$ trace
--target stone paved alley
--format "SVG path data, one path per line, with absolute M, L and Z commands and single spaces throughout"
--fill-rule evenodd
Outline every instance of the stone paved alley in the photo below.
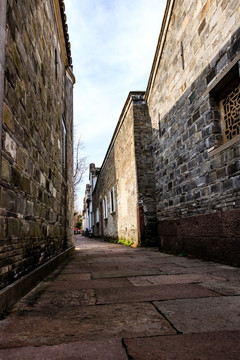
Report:
M 238 268 L 192 259 L 162 254 L 155 248 L 128 248 L 122 245 L 109 244 L 101 240 L 89 239 L 79 235 L 75 237 L 76 255 L 60 266 L 17 304 L 7 317 L 0 321 L 0 359 L 22 360 L 29 359 L 73 360 L 78 359 L 83 360 L 150 360 L 157 359 L 170 360 L 174 359 L 183 360 L 240 360 L 240 273 Z

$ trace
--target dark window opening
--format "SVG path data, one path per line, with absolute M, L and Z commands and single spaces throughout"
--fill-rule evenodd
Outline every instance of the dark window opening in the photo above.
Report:
M 160 139 L 162 135 L 161 128 L 160 115 L 160 114 L 158 114 L 158 127 L 159 137 Z
M 183 44 L 181 40 L 180 46 L 181 56 L 182 61 L 182 65 L 183 71 L 185 67 L 184 60 L 184 53 Z
M 62 122 L 62 172 L 64 177 L 66 177 L 66 173 L 67 155 L 67 136 L 65 123 L 63 117 Z
M 55 77 L 57 80 L 58 72 L 57 66 L 58 64 L 57 50 L 55 48 Z

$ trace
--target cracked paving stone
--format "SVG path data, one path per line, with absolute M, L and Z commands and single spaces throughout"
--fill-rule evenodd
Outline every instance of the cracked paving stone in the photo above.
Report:
M 214 332 L 199 334 L 189 334 L 169 336 L 135 339 L 124 339 L 124 342 L 127 348 L 129 356 L 134 360 L 144 360 L 148 359 L 155 360 L 207 360 L 235 360 L 240 359 L 240 331 L 230 332 Z
M 155 269 L 149 270 L 141 269 L 143 270 L 134 270 L 129 269 L 125 270 L 107 271 L 98 272 L 94 272 L 92 273 L 92 277 L 93 279 L 104 278 L 124 277 L 128 277 L 132 276 L 143 275 L 160 274 L 162 272 L 160 271 Z
M 240 284 L 239 282 L 221 281 L 215 281 L 211 280 L 213 281 L 208 281 L 200 284 L 200 285 L 216 292 L 222 295 L 240 295 Z
M 215 277 L 207 274 L 179 274 L 177 275 L 165 275 L 149 276 L 129 277 L 128 280 L 135 286 L 147 286 L 154 285 L 173 284 L 196 283 L 200 283 L 204 281 L 213 279 Z M 216 278 L 219 279 L 221 278 Z
M 103 279 L 84 280 L 64 281 L 66 282 L 60 281 L 56 281 L 52 283 L 51 288 L 52 289 L 59 290 L 63 289 L 67 291 L 69 289 L 90 289 L 109 288 L 113 288 L 128 287 L 126 286 L 132 287 L 133 285 L 125 278 L 105 278 Z
M 226 296 L 224 297 L 194 299 L 180 299 L 172 301 L 154 302 L 155 305 L 159 310 L 173 325 L 178 331 L 185 333 L 192 333 L 222 330 L 240 330 L 240 296 Z
M 112 289 L 100 289 L 96 290 L 97 304 L 125 303 L 134 302 L 146 301 L 161 300 L 173 299 L 186 298 L 195 298 L 211 296 L 219 296 L 206 288 L 204 292 L 203 290 L 204 288 L 200 286 L 191 284 L 182 284 L 180 285 L 176 284 L 170 285 L 166 285 L 139 287 Z
M 93 341 L 86 341 L 76 342 L 68 344 L 64 344 L 48 346 L 42 346 L 34 347 L 32 346 L 20 348 L 6 349 L 0 349 L 0 360 L 10 360 L 8 359 L 16 360 L 50 360 L 67 360 L 65 359 L 77 360 L 128 360 L 128 358 L 122 344 L 121 339 L 105 339 L 107 340 Z
M 31 311 L 13 312 L 5 319 L 0 322 L 0 348 L 23 346 L 55 345 L 67 342 L 74 342 L 78 341 L 108 338 L 138 337 L 176 334 L 176 332 L 167 321 L 156 309 L 152 304 L 146 303 L 136 303 L 132 304 L 122 304 L 91 306 L 71 307 L 67 309 L 54 307 L 44 308 L 40 311 Z

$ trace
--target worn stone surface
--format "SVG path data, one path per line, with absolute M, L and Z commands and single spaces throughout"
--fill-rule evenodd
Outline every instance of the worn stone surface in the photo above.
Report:
M 158 313 L 153 305 L 145 303 L 135 303 L 133 304 L 120 304 L 97 306 L 83 306 L 79 307 L 73 306 L 69 306 L 67 310 L 63 307 L 59 307 L 50 304 L 46 305 L 37 311 L 20 309 L 15 314 L 14 312 L 8 317 L 0 323 L 0 328 L 1 332 L 0 339 L 0 348 L 13 347 L 17 342 L 19 346 L 53 344 L 60 344 L 68 341 L 72 342 L 80 340 L 108 338 L 153 336 L 160 335 L 175 334 L 176 332 L 164 318 Z
M 235 294 L 226 296 L 222 295 L 222 289 L 238 289 L 237 284 L 227 280 L 229 272 L 236 275 L 239 269 L 192 259 L 161 254 L 157 249 L 137 249 L 105 243 L 100 240 L 84 238 L 78 235 L 76 241 L 78 252 L 71 261 L 67 260 L 18 303 L 7 316 L 0 321 L 0 358 L 7 359 L 62 359 L 117 359 L 122 360 L 131 358 L 135 360 L 146 359 L 206 359 L 217 360 L 238 359 L 239 348 L 238 341 L 240 328 L 239 317 L 239 309 L 240 297 Z M 119 272 L 119 277 L 83 280 L 82 276 L 94 274 L 91 264 L 106 266 L 104 273 L 111 275 L 111 262 L 117 267 L 129 261 L 132 266 L 142 264 L 142 276 L 140 273 L 134 277 L 127 278 Z M 168 260 L 168 274 L 143 276 L 145 264 L 152 262 L 167 265 Z M 187 274 L 171 275 L 171 267 L 178 264 L 189 271 Z M 208 270 L 210 266 L 216 270 L 221 269 L 221 277 L 209 274 Z M 74 280 L 58 280 L 62 276 L 72 276 Z M 89 273 L 77 273 L 79 269 L 84 270 L 85 266 Z M 201 273 L 194 273 L 197 268 Z M 71 273 L 64 273 L 66 269 Z
M 140 301 L 140 298 L 142 301 L 165 300 L 170 299 L 193 298 L 198 298 L 212 296 L 212 297 L 217 296 L 217 294 L 207 289 L 203 292 L 201 286 L 193 284 L 180 284 L 182 285 L 174 284 L 175 285 L 170 285 L 159 285 L 141 286 L 129 288 L 111 289 L 100 289 L 96 291 L 97 304 L 126 303 Z
M 223 297 L 214 297 L 193 300 L 189 299 L 171 301 L 161 302 L 154 302 L 162 314 L 163 314 L 168 318 L 178 331 L 185 333 L 194 333 L 212 331 L 218 331 L 219 329 L 226 330 L 240 330 L 240 318 L 239 314 L 240 296 L 234 296 L 230 297 L 227 296 Z
M 7 360 L 11 359 L 18 360 L 50 360 L 48 359 L 55 360 L 101 360 L 127 360 L 128 358 L 126 353 L 123 347 L 120 339 L 106 339 L 102 341 L 100 340 L 88 341 L 74 342 L 70 344 L 64 344 L 48 346 L 36 347 L 27 347 L 4 350 L 5 349 L 0 349 L 0 356 L 1 360 Z
M 212 360 L 216 359 L 223 360 L 235 360 L 239 358 L 240 352 L 239 338 L 240 334 L 239 330 L 234 332 L 213 332 L 201 334 L 187 334 L 181 335 L 160 337 L 136 339 L 128 339 L 124 340 L 129 355 L 132 359 L 141 360 L 151 359 L 152 360 L 191 360 L 195 359 L 200 360 Z
M 134 270 L 128 269 L 130 270 L 119 270 L 113 271 L 93 272 L 92 274 L 92 278 L 94 279 L 107 278 L 122 277 L 126 277 L 140 275 L 149 275 L 160 274 L 160 271 L 155 269 L 149 270 L 139 270 L 141 269 L 136 270 L 132 269 Z
M 169 275 L 146 276 L 130 277 L 127 279 L 135 286 L 149 286 L 153 285 L 174 284 L 195 283 L 200 283 L 203 281 L 210 281 L 205 284 L 210 284 L 211 279 L 213 279 L 213 276 L 207 274 L 203 274 L 199 273 L 201 274 L 191 274 Z M 216 278 L 216 280 L 221 280 L 221 278 Z M 213 283 L 215 284 L 215 280 Z
M 132 286 L 130 282 L 125 278 L 103 278 L 105 279 L 81 280 L 82 279 L 64 281 L 64 283 L 61 281 L 56 280 L 51 286 L 52 288 L 61 290 L 62 289 L 68 291 L 68 289 L 88 289 L 115 288 L 131 286 Z
M 89 273 L 79 273 L 76 272 L 72 273 L 65 273 L 61 274 L 56 278 L 59 280 L 66 281 L 83 280 L 90 280 L 91 278 L 91 274 Z
M 240 295 L 240 284 L 239 282 L 221 281 L 213 281 L 209 280 L 211 281 L 207 281 L 202 284 L 201 285 L 222 295 Z

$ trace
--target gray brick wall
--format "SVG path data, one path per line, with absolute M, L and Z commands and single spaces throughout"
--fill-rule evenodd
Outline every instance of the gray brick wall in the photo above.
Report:
M 228 2 L 224 1 L 175 2 L 157 72 L 147 97 L 153 130 L 153 146 L 157 212 L 160 245 L 161 249 L 214 259 L 222 262 L 239 263 L 234 253 L 239 252 L 239 243 L 240 235 L 237 223 L 240 205 L 239 185 L 240 171 L 239 154 L 240 146 L 239 139 L 223 146 L 223 141 L 219 103 L 219 92 L 225 89 L 228 84 L 232 82 L 232 74 L 236 69 L 240 51 L 239 32 L 239 3 L 233 0 Z M 216 231 L 208 233 L 204 231 L 207 213 L 212 220 Z M 226 229 L 228 212 L 233 224 L 220 237 L 217 228 Z M 195 229 L 198 223 L 198 232 L 194 230 L 194 236 L 189 230 L 192 225 Z M 192 220 L 184 221 L 188 216 Z M 184 67 L 182 60 L 184 55 Z
M 3 142 L 0 193 L 0 273 L 1 277 L 0 288 L 5 286 L 61 252 L 72 244 L 73 225 L 72 196 L 72 83 L 65 75 L 64 65 L 62 60 L 55 19 L 49 2 L 35 1 L 28 0 L 19 2 L 9 0 L 7 6 L 5 85 L 3 109 Z M 67 174 L 63 176 L 62 165 L 62 119 L 64 115 L 67 132 Z M 55 49 L 57 54 L 57 65 L 55 65 Z

